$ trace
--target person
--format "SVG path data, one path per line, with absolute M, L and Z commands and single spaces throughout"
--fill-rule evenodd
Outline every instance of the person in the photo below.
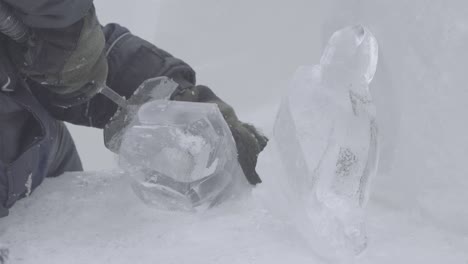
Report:
M 18 43 L 5 34 L 0 35 L 0 217 L 8 216 L 8 210 L 20 199 L 30 195 L 43 181 L 45 177 L 56 177 L 67 171 L 82 171 L 82 164 L 70 134 L 63 122 L 103 129 L 117 110 L 117 106 L 104 96 L 96 92 L 101 85 L 106 85 L 122 96 L 129 98 L 139 85 L 147 79 L 160 76 L 168 76 L 180 85 L 170 99 L 184 101 L 217 103 L 232 132 L 238 151 L 239 162 L 249 183 L 254 185 L 261 182 L 255 168 L 257 157 L 267 143 L 267 138 L 257 132 L 254 126 L 239 121 L 233 109 L 223 101 L 208 87 L 196 84 L 196 73 L 188 64 L 165 51 L 136 36 L 118 24 L 100 25 L 92 0 L 0 0 L 6 6 L 31 30 L 27 43 Z

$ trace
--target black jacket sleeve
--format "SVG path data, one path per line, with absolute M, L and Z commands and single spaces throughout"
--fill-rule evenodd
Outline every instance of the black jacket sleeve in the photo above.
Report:
M 106 52 L 108 64 L 108 72 L 107 85 L 112 89 L 122 96 L 129 98 L 138 87 L 141 84 L 146 80 L 153 77 L 166 76 L 172 78 L 183 87 L 189 87 L 195 85 L 195 72 L 188 64 L 163 50 L 144 40 L 132 34 L 125 28 L 117 24 L 109 24 L 103 28 L 106 40 Z M 93 99 L 84 104 L 65 109 L 48 104 L 46 100 L 40 100 L 48 97 L 36 92 L 36 96 L 55 118 L 75 124 L 99 128 L 103 128 L 115 113 L 117 109 L 116 104 L 100 94 L 96 95 Z M 35 91 L 40 91 L 45 94 L 45 89 L 32 89 Z
M 1 0 L 13 7 L 18 16 L 22 19 L 24 23 L 30 27 L 41 28 L 63 28 L 71 25 L 75 23 L 85 16 L 87 12 L 91 7 L 93 3 L 93 0 Z

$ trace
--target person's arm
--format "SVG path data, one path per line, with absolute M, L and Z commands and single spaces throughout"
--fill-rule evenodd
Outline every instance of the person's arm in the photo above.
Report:
M 171 97 L 175 100 L 198 102 L 207 102 L 217 104 L 229 126 L 237 145 L 239 162 L 248 180 L 252 184 L 260 183 L 261 181 L 255 169 L 258 154 L 262 151 L 268 140 L 256 130 L 254 126 L 239 121 L 233 108 L 216 96 L 214 92 L 206 86 L 196 85 L 195 71 L 186 63 L 152 44 L 132 34 L 125 28 L 117 24 L 110 24 L 103 28 L 106 38 L 106 52 L 109 71 L 107 81 L 108 86 L 125 98 L 129 98 L 142 82 L 150 78 L 165 76 L 171 78 L 179 84 L 178 91 Z M 55 107 L 52 111 L 58 118 L 76 124 L 102 128 L 106 125 L 117 110 L 117 106 L 112 101 L 99 94 L 85 104 L 66 109 Z
M 263 150 L 267 143 L 268 139 L 258 132 L 254 126 L 241 122 L 236 115 L 234 109 L 220 98 L 208 87 L 196 84 L 195 73 L 191 67 L 183 61 L 174 57 L 165 51 L 144 40 L 133 35 L 124 28 L 116 24 L 110 24 L 104 30 L 107 42 L 106 46 L 109 69 L 108 83 L 111 88 L 128 98 L 141 83 L 149 78 L 164 76 L 170 77 L 180 85 L 172 96 L 172 100 L 213 103 L 217 105 L 229 126 L 235 141 L 238 152 L 238 160 L 248 181 L 252 184 L 260 183 L 261 179 L 255 170 L 258 154 Z M 104 109 L 96 105 L 91 113 L 94 113 L 95 120 L 108 120 L 98 111 Z M 114 112 L 116 107 L 112 106 Z
M 266 145 L 266 138 L 259 134 L 253 126 L 245 124 L 239 121 L 233 109 L 214 94 L 208 87 L 195 85 L 195 73 L 189 65 L 150 43 L 132 34 L 126 29 L 116 24 L 111 24 L 103 28 L 99 24 L 91 0 L 3 0 L 12 7 L 23 22 L 33 30 L 33 44 L 25 47 L 12 42 L 10 46 L 12 59 L 25 76 L 32 92 L 55 118 L 75 124 L 103 128 L 117 111 L 117 106 L 102 95 L 94 92 L 105 83 L 122 96 L 130 97 L 140 84 L 147 79 L 162 76 L 170 77 L 179 84 L 178 93 L 172 97 L 176 100 L 217 103 L 230 127 L 238 148 L 239 161 L 250 183 L 255 184 L 261 181 L 255 171 L 257 155 Z M 80 102 L 72 102 L 78 98 Z M 84 102 L 79 98 L 85 98 Z
M 195 83 L 195 71 L 186 63 L 163 50 L 144 40 L 132 34 L 125 28 L 117 24 L 110 24 L 102 28 L 106 41 L 104 51 L 108 66 L 107 85 L 112 89 L 122 96 L 129 98 L 142 82 L 150 78 L 162 76 L 166 76 L 173 79 L 183 87 L 192 87 Z M 117 109 L 117 105 L 99 93 L 86 103 L 67 108 L 57 107 L 47 102 L 50 94 L 49 90 L 41 89 L 41 85 L 35 85 L 32 90 L 44 105 L 55 118 L 78 125 L 88 126 L 98 128 L 103 128 L 115 113 Z

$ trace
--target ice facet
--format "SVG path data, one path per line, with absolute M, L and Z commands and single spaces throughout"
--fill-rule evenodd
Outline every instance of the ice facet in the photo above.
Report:
M 126 101 L 126 108 L 119 108 L 104 129 L 104 138 L 106 145 L 106 147 L 115 153 L 118 153 L 125 128 L 132 122 L 140 107 L 149 101 L 158 100 L 168 100 L 178 86 L 177 83 L 167 77 L 163 76 L 161 77 L 152 78 L 143 82 Z
M 340 254 L 348 256 L 362 252 L 368 246 L 363 217 L 363 209 L 368 198 L 369 180 L 376 174 L 378 155 L 377 127 L 375 117 L 375 110 L 368 86 L 375 72 L 377 63 L 377 41 L 367 29 L 361 26 L 346 27 L 332 35 L 322 57 L 320 65 L 300 68 L 296 73 L 290 89 L 285 96 L 277 116 L 272 143 L 276 147 L 270 147 L 264 154 L 265 158 L 260 158 L 259 167 L 276 166 L 283 171 L 284 179 L 270 179 L 270 187 L 279 184 L 286 201 L 300 205 L 294 207 L 298 212 L 290 213 L 292 220 L 309 239 L 318 253 L 333 258 Z M 261 164 L 275 159 L 281 166 L 273 164 Z M 305 213 L 299 212 L 301 208 L 305 209 Z
M 324 80 L 332 80 L 344 82 L 352 82 L 369 84 L 372 80 L 376 70 L 378 58 L 378 45 L 374 36 L 365 28 L 361 25 L 354 26 L 345 28 L 334 33 L 330 39 L 321 59 L 320 64 L 323 69 Z M 336 78 L 336 75 L 340 75 L 340 78 Z
M 163 209 L 180 209 L 191 210 L 195 208 L 209 207 L 218 202 L 221 197 L 233 191 L 233 187 L 246 180 L 237 160 L 237 151 L 233 137 L 216 104 L 168 101 L 164 100 L 154 100 L 146 103 L 140 107 L 133 120 L 123 136 L 119 154 L 119 166 L 134 178 L 134 190 L 144 201 Z

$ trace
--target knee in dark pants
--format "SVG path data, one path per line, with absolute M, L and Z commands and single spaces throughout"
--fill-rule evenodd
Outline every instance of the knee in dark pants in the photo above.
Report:
M 74 142 L 69 131 L 63 122 L 57 122 L 57 135 L 54 141 L 52 151 L 53 151 L 52 156 L 49 167 L 48 177 L 57 177 L 65 172 L 76 171 L 83 171 L 81 160 L 78 153 Z

